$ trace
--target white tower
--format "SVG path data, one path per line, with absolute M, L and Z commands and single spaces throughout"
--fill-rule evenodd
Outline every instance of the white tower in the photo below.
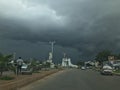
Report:
M 62 67 L 68 67 L 77 68 L 78 66 L 71 63 L 71 59 L 69 58 L 63 58 L 62 61 Z
M 53 41 L 48 43 L 52 44 L 51 45 L 51 53 L 49 53 L 49 56 L 51 60 L 53 60 L 53 56 L 54 48 L 55 41 Z

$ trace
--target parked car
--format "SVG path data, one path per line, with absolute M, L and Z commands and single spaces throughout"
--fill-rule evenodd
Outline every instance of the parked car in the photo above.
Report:
M 32 72 L 32 68 L 28 67 L 30 66 L 24 63 L 21 68 L 21 73 L 24 74 L 30 74 L 31 76 Z
M 101 74 L 106 75 L 113 75 L 113 68 L 112 67 L 108 65 L 104 65 L 101 71 Z

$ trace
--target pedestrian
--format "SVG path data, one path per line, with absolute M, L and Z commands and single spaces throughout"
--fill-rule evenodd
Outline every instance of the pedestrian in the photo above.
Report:
M 20 72 L 21 74 L 21 68 L 23 64 L 23 59 L 20 57 L 16 60 L 17 64 L 17 76 Z

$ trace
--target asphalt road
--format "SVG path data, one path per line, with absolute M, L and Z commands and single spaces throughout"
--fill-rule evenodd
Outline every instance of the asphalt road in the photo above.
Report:
M 75 69 L 71 69 L 73 70 L 68 70 L 62 71 L 53 75 L 47 77 L 43 79 L 33 83 L 21 89 L 22 90 L 120 90 L 120 76 L 106 76 L 102 75 L 98 72 L 91 70 L 85 70 Z

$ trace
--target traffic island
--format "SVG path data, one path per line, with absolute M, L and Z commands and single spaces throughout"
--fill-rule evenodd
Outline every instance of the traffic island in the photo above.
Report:
M 14 80 L 6 81 L 4 81 L 0 80 L 0 90 L 16 90 L 20 88 L 33 82 L 41 79 L 45 77 L 55 73 L 61 70 L 55 69 L 47 71 L 42 71 L 38 73 L 34 73 L 31 75 L 23 75 L 13 76 L 16 78 Z

